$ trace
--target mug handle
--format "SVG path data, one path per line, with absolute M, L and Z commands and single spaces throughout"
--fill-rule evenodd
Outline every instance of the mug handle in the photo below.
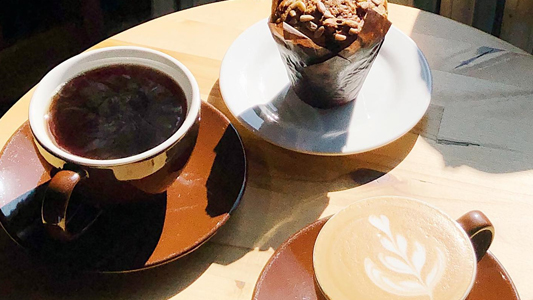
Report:
M 495 231 L 493 226 L 491 222 L 486 215 L 484 215 L 481 211 L 475 210 L 467 213 L 460 217 L 457 221 L 459 224 L 468 235 L 473 245 L 478 262 L 483 258 L 490 246 L 494 238 Z
M 88 224 L 84 224 L 79 230 L 71 231 L 66 227 L 70 220 L 66 218 L 71 195 L 76 185 L 87 177 L 86 173 L 83 170 L 77 171 L 63 169 L 54 175 L 49 184 L 42 202 L 41 216 L 43 224 L 48 234 L 54 239 L 65 242 L 73 240 L 80 236 L 96 219 L 98 215 L 90 220 Z

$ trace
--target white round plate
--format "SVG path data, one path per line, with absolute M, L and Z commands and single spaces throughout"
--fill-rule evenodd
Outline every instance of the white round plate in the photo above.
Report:
M 265 19 L 253 25 L 240 35 L 229 48 L 222 62 L 219 82 L 222 96 L 231 113 L 245 126 L 257 135 L 274 144 L 294 151 L 322 155 L 344 155 L 368 151 L 387 144 L 399 138 L 415 126 L 425 113 L 430 103 L 432 82 L 430 70 L 425 58 L 414 42 L 393 25 L 387 34 L 383 45 L 356 100 L 344 106 L 326 110 L 314 108 L 306 104 L 297 97 L 292 89 L 286 70 Z

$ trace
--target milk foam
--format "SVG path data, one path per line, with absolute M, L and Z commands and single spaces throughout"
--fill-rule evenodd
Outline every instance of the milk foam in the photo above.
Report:
M 466 233 L 450 218 L 441 212 L 420 202 L 398 197 L 381 197 L 356 202 L 330 219 L 322 229 L 316 241 L 314 252 L 314 266 L 317 280 L 325 293 L 331 300 L 389 299 L 461 300 L 466 297 L 475 277 L 476 267 L 476 260 L 472 245 Z

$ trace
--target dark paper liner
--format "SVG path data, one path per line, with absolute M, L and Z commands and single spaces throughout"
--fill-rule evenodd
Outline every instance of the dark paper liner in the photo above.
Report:
M 281 56 L 286 63 L 286 67 L 292 84 L 296 93 L 301 100 L 314 107 L 324 109 L 340 106 L 355 100 L 380 49 L 383 41 L 370 48 L 363 48 L 348 59 L 337 55 L 332 57 L 325 61 L 309 65 L 302 65 L 300 59 L 295 53 L 280 45 L 279 46 Z
M 277 44 L 293 87 L 299 98 L 306 103 L 314 107 L 324 109 L 340 106 L 355 100 L 382 45 L 386 34 L 391 24 L 386 18 L 371 10 L 367 14 L 363 28 L 359 36 L 338 48 L 332 47 L 322 47 L 287 23 L 275 24 L 269 21 L 269 27 L 273 37 Z

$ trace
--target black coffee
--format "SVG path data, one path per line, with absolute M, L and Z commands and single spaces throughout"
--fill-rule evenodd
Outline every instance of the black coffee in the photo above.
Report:
M 85 72 L 66 83 L 53 98 L 49 113 L 48 127 L 58 146 L 66 151 L 79 156 L 95 159 L 112 159 L 126 157 L 141 153 L 154 147 L 163 142 L 176 132 L 183 122 L 187 108 L 186 96 L 180 86 L 169 76 L 157 70 L 139 65 L 124 64 L 107 66 Z

